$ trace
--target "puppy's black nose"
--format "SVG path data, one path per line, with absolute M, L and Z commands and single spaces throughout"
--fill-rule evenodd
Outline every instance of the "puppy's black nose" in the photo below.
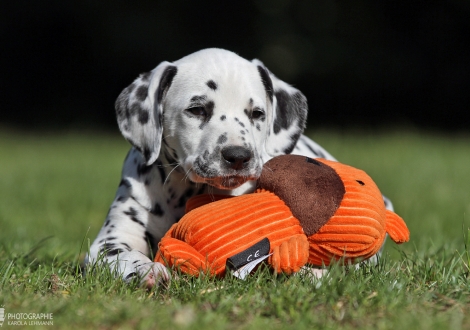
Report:
M 245 167 L 248 163 L 252 157 L 252 153 L 251 150 L 240 146 L 228 146 L 221 150 L 223 159 L 225 160 L 227 165 L 231 168 L 235 170 L 239 170 Z

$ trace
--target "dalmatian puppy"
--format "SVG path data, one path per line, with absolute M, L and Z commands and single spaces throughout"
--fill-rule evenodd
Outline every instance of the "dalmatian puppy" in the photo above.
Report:
M 86 261 L 90 265 L 105 264 L 114 269 L 126 282 L 136 277 L 148 288 L 170 279 L 170 275 L 164 265 L 152 261 L 159 241 L 169 228 L 183 216 L 186 202 L 192 196 L 204 193 L 238 195 L 252 192 L 264 163 L 274 156 L 292 153 L 335 160 L 332 156 L 317 144 L 302 134 L 306 124 L 308 107 L 306 99 L 300 91 L 277 78 L 258 60 L 248 61 L 231 52 L 220 49 L 204 49 L 172 63 L 163 62 L 150 72 L 142 74 L 119 95 L 115 105 L 118 124 L 123 136 L 133 145 L 123 164 L 122 178 L 116 195 L 103 226 L 90 248 Z

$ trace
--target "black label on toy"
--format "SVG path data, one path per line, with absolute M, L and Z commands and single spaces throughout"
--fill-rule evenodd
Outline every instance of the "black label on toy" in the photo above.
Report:
M 264 238 L 264 239 L 245 250 L 235 255 L 228 258 L 226 262 L 226 265 L 229 269 L 236 270 L 253 261 L 267 255 L 270 250 L 270 243 L 268 238 Z

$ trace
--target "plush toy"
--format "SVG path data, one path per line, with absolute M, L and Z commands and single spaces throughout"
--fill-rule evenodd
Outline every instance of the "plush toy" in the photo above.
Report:
M 265 164 L 255 193 L 229 198 L 219 195 L 198 195 L 187 202 L 187 213 L 178 223 L 174 224 L 162 239 L 155 260 L 162 263 L 180 268 L 183 272 L 196 275 L 202 272 L 223 276 L 227 266 L 239 267 L 253 259 L 269 253 L 268 263 L 275 271 L 291 274 L 307 264 L 319 266 L 330 264 L 331 260 L 343 258 L 348 262 L 355 262 L 369 258 L 378 252 L 388 232 L 393 241 L 400 244 L 409 240 L 409 232 L 403 220 L 395 213 L 385 209 L 383 198 L 374 181 L 364 171 L 336 162 L 293 155 L 286 155 L 273 158 Z

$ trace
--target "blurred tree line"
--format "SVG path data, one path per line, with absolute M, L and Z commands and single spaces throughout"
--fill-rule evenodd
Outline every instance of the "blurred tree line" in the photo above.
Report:
M 470 121 L 466 119 L 470 98 L 470 0 L 429 1 L 323 0 L 186 1 L 182 0 L 160 1 L 84 0 L 80 1 L 54 0 L 1 2 L 0 23 L 2 72 L 0 79 L 2 98 L 0 126 L 13 125 L 23 127 L 105 127 L 115 129 L 114 102 L 120 91 L 142 72 L 148 71 L 164 60 L 173 61 L 202 48 L 217 47 L 229 49 L 246 58 L 260 58 L 276 75 L 299 88 L 308 97 L 310 108 L 309 125 L 314 126 L 348 126 L 401 125 L 468 130 Z

